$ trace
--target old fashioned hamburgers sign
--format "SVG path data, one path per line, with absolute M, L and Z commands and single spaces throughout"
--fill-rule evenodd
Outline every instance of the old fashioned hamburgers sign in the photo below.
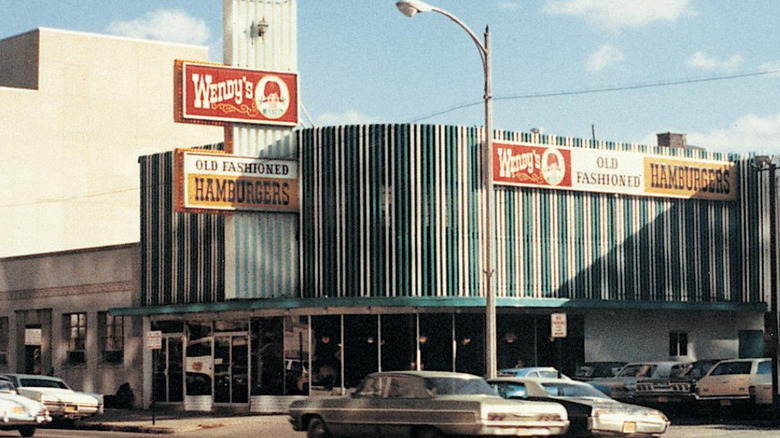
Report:
M 174 74 L 176 95 L 175 100 L 175 118 L 177 122 L 197 123 L 223 125 L 227 123 L 243 123 L 264 125 L 295 126 L 298 122 L 298 74 L 290 73 L 252 70 L 220 65 L 176 61 Z
M 731 162 L 653 155 L 634 152 L 594 149 L 559 147 L 548 145 L 503 142 L 495 141 L 493 151 L 493 179 L 495 184 L 644 196 L 704 199 L 718 201 L 735 201 L 737 194 L 737 178 L 735 164 Z
M 235 156 L 230 154 L 178 149 L 176 153 L 175 165 L 176 189 L 176 209 L 181 212 L 238 211 L 255 211 L 295 213 L 299 210 L 298 161 Z

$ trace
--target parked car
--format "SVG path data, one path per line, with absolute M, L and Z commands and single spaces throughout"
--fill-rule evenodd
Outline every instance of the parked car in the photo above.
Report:
M 1 378 L 12 383 L 20 395 L 42 403 L 48 410 L 52 418 L 56 420 L 75 420 L 98 414 L 101 408 L 99 399 L 92 395 L 72 390 L 65 382 L 58 378 L 49 376 L 21 374 L 4 374 Z
M 570 422 L 569 435 L 590 435 L 594 434 L 621 435 L 662 435 L 669 427 L 669 419 L 661 412 L 654 409 L 619 402 L 614 400 L 587 383 L 572 380 L 566 381 L 558 379 L 530 378 L 496 378 L 487 381 L 505 398 L 538 401 L 554 401 L 566 407 Z
M 551 367 L 517 367 L 513 368 L 501 369 L 497 371 L 497 376 L 504 377 L 530 377 L 537 378 L 541 377 L 550 378 L 558 378 L 567 380 L 571 378 L 563 374 L 555 368 Z
M 677 376 L 662 378 L 641 379 L 635 384 L 633 399 L 634 403 L 643 404 L 686 403 L 695 400 L 695 391 L 696 383 L 720 361 L 720 359 L 710 359 L 708 360 L 700 360 L 689 364 L 682 373 Z
M 615 377 L 595 379 L 589 382 L 598 389 L 616 400 L 629 401 L 632 399 L 636 382 L 642 379 L 655 379 L 673 377 L 678 376 L 688 365 L 691 361 L 663 361 L 661 362 L 639 362 L 629 363 L 622 368 Z
M 722 406 L 728 406 L 734 403 L 748 403 L 771 404 L 771 359 L 767 358 L 759 359 L 735 359 L 722 361 L 717 364 L 697 383 L 695 391 L 697 400 L 718 402 Z M 758 397 L 758 388 L 762 388 Z
M 19 395 L 12 383 L 8 381 L 0 380 L 0 413 L 2 413 L 0 420 L 0 431 L 16 430 L 24 437 L 30 437 L 35 434 L 37 427 L 52 421 L 52 419 L 47 409 L 43 404 Z
M 578 367 L 575 373 L 574 380 L 587 381 L 598 378 L 610 378 L 616 376 L 619 371 L 627 364 L 627 362 L 615 361 L 597 361 L 593 362 L 586 362 Z
M 290 421 L 295 431 L 307 431 L 308 438 L 377 436 L 427 438 L 448 435 L 475 435 L 550 436 L 565 433 L 569 424 L 566 411 L 560 404 L 545 402 L 517 402 L 501 399 L 482 377 L 461 373 L 426 371 L 373 372 L 367 376 L 350 396 L 338 397 L 311 397 L 293 402 L 289 409 Z

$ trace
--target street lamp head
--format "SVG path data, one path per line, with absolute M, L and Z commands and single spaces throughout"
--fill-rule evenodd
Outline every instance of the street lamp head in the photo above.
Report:
M 400 12 L 406 16 L 411 18 L 418 13 L 425 12 L 429 12 L 433 10 L 433 7 L 424 2 L 415 0 L 409 0 L 403 1 L 397 1 L 396 5 Z

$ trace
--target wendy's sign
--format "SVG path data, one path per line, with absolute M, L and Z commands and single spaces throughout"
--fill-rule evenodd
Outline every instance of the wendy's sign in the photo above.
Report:
M 175 64 L 175 121 L 180 122 L 222 125 L 229 123 L 240 123 L 283 126 L 295 126 L 298 122 L 298 74 L 244 69 L 220 65 L 196 63 L 177 60 Z
M 495 184 L 642 196 L 704 199 L 718 201 L 734 201 L 737 196 L 737 172 L 733 162 L 647 154 L 636 152 L 583 148 L 571 148 L 537 144 L 493 141 L 493 180 Z

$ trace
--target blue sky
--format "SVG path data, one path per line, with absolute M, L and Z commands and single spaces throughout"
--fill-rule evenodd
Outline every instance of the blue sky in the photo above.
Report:
M 777 30 L 780 2 L 766 0 L 739 2 L 716 0 L 437 0 L 433 4 L 459 17 L 481 37 L 486 25 L 490 27 L 493 60 L 494 128 L 521 132 L 540 127 L 547 134 L 591 138 L 593 125 L 597 139 L 654 144 L 656 132 L 686 132 L 689 142 L 715 151 L 780 153 L 780 34 Z M 441 15 L 427 12 L 410 19 L 397 12 L 394 0 L 298 0 L 299 38 L 298 58 L 302 101 L 317 125 L 418 122 L 472 126 L 484 124 L 482 101 L 483 72 L 477 51 L 465 32 Z M 1 0 L 4 20 L 0 21 L 0 39 L 40 27 L 46 27 L 208 45 L 214 61 L 221 61 L 221 0 Z

